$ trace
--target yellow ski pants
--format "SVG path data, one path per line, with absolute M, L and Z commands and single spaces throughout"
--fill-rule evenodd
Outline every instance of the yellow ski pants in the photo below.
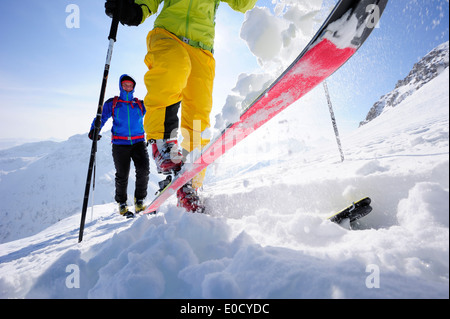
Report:
M 177 137 L 178 127 L 178 106 L 181 101 L 181 121 L 180 125 L 182 138 L 181 147 L 190 152 L 194 149 L 204 147 L 210 141 L 201 137 L 201 133 L 210 126 L 210 115 L 212 107 L 212 101 L 213 83 L 215 75 L 215 60 L 211 52 L 190 46 L 182 41 L 175 35 L 161 28 L 156 28 L 148 33 L 147 46 L 148 52 L 145 58 L 145 62 L 149 70 L 145 75 L 144 79 L 147 90 L 147 94 L 144 100 L 146 111 L 144 122 L 144 128 L 148 140 Z M 203 181 L 205 171 L 193 180 L 194 187 L 200 187 Z

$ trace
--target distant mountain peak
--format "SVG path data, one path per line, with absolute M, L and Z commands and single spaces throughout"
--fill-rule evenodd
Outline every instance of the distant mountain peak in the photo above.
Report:
M 449 43 L 448 41 L 435 48 L 414 65 L 409 74 L 402 80 L 398 81 L 393 91 L 381 97 L 379 101 L 374 104 L 367 115 L 364 121 L 360 122 L 360 126 L 366 124 L 386 111 L 395 107 L 408 97 L 418 90 L 424 85 L 429 82 L 443 72 L 449 65 Z

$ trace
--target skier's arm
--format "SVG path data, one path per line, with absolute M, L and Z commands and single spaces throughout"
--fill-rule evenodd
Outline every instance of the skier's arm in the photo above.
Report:
M 108 120 L 112 115 L 112 105 L 113 99 L 110 99 L 104 103 L 102 113 L 100 129 L 101 130 Z M 91 130 L 93 130 L 95 126 L 95 120 L 96 120 L 95 118 L 91 125 Z
M 141 23 L 142 23 L 151 15 L 157 12 L 159 5 L 165 0 L 135 0 L 135 3 L 140 6 L 143 14 Z
M 238 11 L 244 13 L 254 7 L 257 1 L 258 0 L 220 0 L 227 3 L 233 10 Z

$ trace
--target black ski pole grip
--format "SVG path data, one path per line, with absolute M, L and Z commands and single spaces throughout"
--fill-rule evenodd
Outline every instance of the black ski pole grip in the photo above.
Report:
M 123 6 L 123 0 L 118 0 L 116 1 L 117 5 L 114 12 L 111 25 L 110 32 L 108 37 L 108 41 L 109 40 L 113 39 L 115 43 L 116 41 L 117 33 L 120 20 L 119 22 L 119 20 L 120 14 L 122 10 Z

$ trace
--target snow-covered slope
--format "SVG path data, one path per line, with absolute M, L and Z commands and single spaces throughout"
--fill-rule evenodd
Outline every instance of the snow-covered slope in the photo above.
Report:
M 0 150 L 0 192 L 2 196 L 0 231 L 0 243 L 30 236 L 52 225 L 58 221 L 80 211 L 84 194 L 91 144 L 86 134 L 74 136 L 63 142 L 39 142 L 26 144 L 5 150 Z M 103 137 L 98 144 L 96 178 L 96 186 L 94 194 L 94 199 L 97 204 L 108 203 L 114 200 L 114 181 L 115 171 L 111 153 L 110 132 L 102 132 Z M 133 198 L 134 173 L 130 173 L 129 200 L 131 205 Z M 152 174 L 152 181 L 149 191 L 155 193 L 158 177 Z
M 5 298 L 331 298 L 449 298 L 449 68 L 394 108 L 342 138 L 346 160 L 340 164 L 335 144 L 324 144 L 319 148 L 313 148 L 298 141 L 292 132 L 266 150 L 256 133 L 223 157 L 221 161 L 212 167 L 203 192 L 211 215 L 188 214 L 177 208 L 174 197 L 164 205 L 160 214 L 126 221 L 116 213 L 114 202 L 95 206 L 93 220 L 88 216 L 83 243 L 77 244 L 80 211 L 33 235 L 0 245 L 0 297 Z M 350 230 L 327 221 L 327 216 L 366 194 L 373 199 L 373 211 Z M 23 177 L 37 173 L 62 183 L 65 175 L 53 173 L 56 164 L 46 166 L 35 161 L 22 170 Z M 41 205 L 42 199 L 32 194 L 25 205 Z M 259 150 L 258 156 L 241 158 L 244 149 Z M 61 159 L 64 153 L 77 154 L 73 146 L 59 149 Z M 84 180 L 87 160 L 83 157 L 79 178 Z M 78 169 L 74 160 L 60 164 L 71 170 Z M 283 127 L 296 126 L 288 117 L 277 119 L 288 122 Z M 112 192 L 111 184 L 97 186 L 99 194 L 102 187 Z M 41 185 L 48 187 L 55 182 L 50 179 Z
M 435 48 L 414 65 L 409 74 L 402 80 L 398 81 L 394 90 L 381 97 L 379 101 L 374 104 L 367 115 L 365 120 L 360 123 L 360 125 L 364 125 L 384 112 L 386 112 L 395 107 L 427 83 L 436 77 L 446 69 L 449 65 L 449 43 L 448 41 Z
M 2 206 L 0 210 L 3 219 L 0 225 L 0 241 L 4 242 L 32 235 L 48 227 L 61 219 L 70 216 L 81 209 L 80 199 L 83 195 L 83 184 L 86 178 L 86 173 L 82 174 L 83 170 L 87 172 L 87 161 L 89 157 L 89 139 L 85 136 L 73 136 L 66 142 L 49 144 L 45 142 L 32 143 L 6 150 L 0 152 L 2 160 L 1 168 L 2 174 L 0 182 L 0 191 L 2 195 Z M 26 148 L 27 152 L 22 151 Z

